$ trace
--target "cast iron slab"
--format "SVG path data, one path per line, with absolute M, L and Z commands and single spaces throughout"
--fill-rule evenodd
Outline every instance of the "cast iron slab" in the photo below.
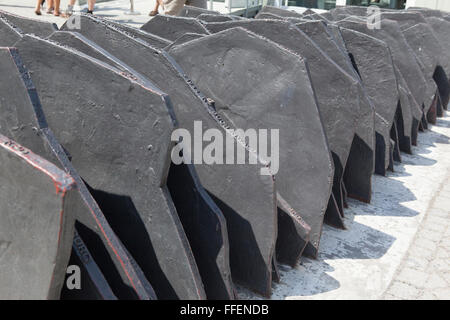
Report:
M 107 22 L 119 29 L 129 34 L 130 36 L 142 39 L 148 43 L 152 46 L 158 48 L 164 48 L 172 42 L 170 40 L 166 39 L 155 34 L 150 33 L 140 29 L 136 28 L 120 23 L 116 22 L 112 20 L 107 20 Z M 66 31 L 68 29 L 65 25 Z M 76 31 L 78 30 L 73 30 Z
M 6 19 L 13 25 L 21 29 L 25 33 L 34 34 L 41 37 L 46 37 L 58 29 L 56 24 L 47 22 L 40 20 L 27 18 L 17 15 L 1 10 L 0 11 L 0 16 Z
M 278 129 L 280 136 L 280 167 L 277 176 L 277 189 L 279 193 L 306 222 L 311 227 L 310 242 L 307 250 L 312 256 L 316 253 L 320 238 L 324 211 L 328 202 L 330 187 L 330 182 L 333 172 L 326 140 L 307 69 L 301 57 L 285 50 L 271 41 L 239 28 L 233 28 L 171 48 L 169 52 L 205 94 L 215 100 L 218 113 L 230 122 L 235 123 L 239 128 Z M 280 254 L 276 260 L 283 262 Z M 264 20 L 252 20 L 258 24 Z M 216 86 L 208 85 L 212 83 L 221 84 Z M 307 189 L 301 187 L 308 184 Z M 197 59 L 203 59 L 203 64 Z
M 362 113 L 358 103 L 360 99 L 341 93 L 353 90 L 357 96 L 358 82 L 348 75 L 334 63 L 300 30 L 288 22 L 275 20 L 248 20 L 246 21 L 207 24 L 206 26 L 211 32 L 215 32 L 234 27 L 243 27 L 278 43 L 293 52 L 307 59 L 311 74 L 312 83 L 316 94 L 323 123 L 333 155 L 335 168 L 334 181 L 334 195 L 339 201 L 331 201 L 327 215 L 343 211 L 343 198 L 341 188 L 341 184 L 343 173 L 350 151 L 356 128 L 356 117 Z M 364 153 L 359 151 L 353 155 L 355 158 L 354 169 L 360 168 L 363 170 L 357 170 L 358 185 L 352 184 L 352 188 L 358 189 L 361 195 L 370 201 L 370 181 L 373 170 L 373 152 Z M 296 209 L 309 217 L 313 217 L 320 207 L 314 207 L 311 203 L 301 211 Z M 326 218 L 327 223 L 335 221 L 334 226 L 343 227 L 342 219 L 338 216 L 334 218 Z M 373 124 L 365 122 L 365 127 L 373 128 Z M 340 208 L 336 210 L 332 206 L 336 203 Z M 364 135 L 366 137 L 373 138 L 373 130 L 371 135 Z M 301 198 L 308 203 L 308 198 Z M 295 204 L 291 200 L 287 200 L 291 204 Z M 298 206 L 306 206 L 298 202 Z M 337 108 L 341 112 L 334 112 Z
M 134 82 L 122 72 L 89 57 L 47 41 L 26 36 L 16 44 L 27 66 L 33 73 L 33 79 L 41 97 L 49 126 L 71 158 L 71 162 L 78 171 L 115 232 L 135 259 L 151 282 L 159 298 L 204 298 L 202 284 L 191 251 L 175 209 L 164 182 L 168 173 L 171 144 L 170 139 L 175 121 L 167 107 L 164 94 L 151 87 Z M 85 240 L 92 239 L 78 230 Z M 57 94 L 49 94 L 48 87 Z
M 381 17 L 382 20 L 387 19 L 397 21 L 401 30 L 404 30 L 409 28 L 419 23 L 426 23 L 426 21 L 424 17 L 421 12 L 417 11 L 407 11 L 404 10 L 400 11 L 394 11 L 382 12 L 380 13 Z
M 426 51 L 435 53 L 439 52 L 441 53 L 434 58 L 440 61 L 439 65 L 445 70 L 446 74 L 441 81 L 440 77 L 437 83 L 440 87 L 440 94 L 444 90 L 450 90 L 444 79 L 450 74 L 450 54 L 440 46 L 438 41 L 431 27 L 427 23 L 427 21 L 422 13 L 418 11 L 401 11 L 399 12 L 382 12 L 381 15 L 382 20 L 387 19 L 396 20 L 404 33 L 408 29 L 410 30 L 405 35 L 408 42 L 413 49 L 420 60 L 424 63 L 424 68 L 428 67 L 426 60 L 424 57 L 424 52 L 417 50 L 417 45 L 422 45 L 422 48 Z M 434 94 L 436 90 L 433 85 L 427 85 L 427 96 L 432 96 L 432 100 L 434 103 Z M 426 111 L 431 107 L 432 102 L 425 105 Z M 419 32 L 416 35 L 411 33 L 415 31 Z M 424 72 L 426 77 L 428 72 Z M 443 86 L 447 87 L 445 89 L 441 87 Z M 433 74 L 436 69 L 433 69 Z M 417 23 L 420 25 L 416 27 Z
M 192 164 L 186 165 L 187 164 L 176 165 L 172 164 L 168 179 L 168 185 L 174 202 L 182 206 L 184 210 L 179 212 L 180 219 L 192 247 L 194 255 L 200 270 L 208 299 L 225 299 L 233 297 L 233 290 L 231 276 L 229 269 L 229 250 L 226 221 L 221 211 L 200 184 L 199 179 Z M 226 270 L 227 274 L 223 274 L 222 270 Z M 192 206 L 193 201 L 198 206 Z M 184 182 L 180 184 L 180 180 Z
M 197 18 L 198 19 L 205 22 L 221 22 L 234 20 L 232 16 L 230 15 L 212 14 L 202 13 L 204 14 L 200 14 Z
M 373 105 L 367 95 L 363 86 L 359 75 L 355 70 L 344 42 L 338 28 L 331 29 L 322 21 L 310 21 L 296 24 L 296 26 L 304 32 L 312 40 L 341 68 L 351 76 L 358 82 L 359 97 L 349 97 L 359 100 L 360 110 L 365 112 L 358 111 L 354 111 L 355 115 L 360 118 L 357 122 L 356 133 L 366 144 L 370 149 L 375 151 L 375 172 L 384 175 L 389 166 L 392 161 L 392 151 L 389 147 L 390 143 L 390 128 L 384 118 L 377 112 L 373 115 Z M 366 202 L 370 201 L 370 187 L 356 184 L 360 179 L 361 172 L 365 170 L 363 166 L 360 170 L 351 170 L 352 166 L 362 163 L 357 158 L 353 160 L 351 152 L 348 169 L 344 167 L 344 177 L 350 196 L 354 196 L 358 199 Z M 366 124 L 375 116 L 375 128 Z M 375 143 L 373 137 L 375 133 L 378 137 L 378 143 Z M 337 203 L 342 206 L 342 202 L 338 196 L 336 199 Z M 362 153 L 356 148 L 355 153 Z M 344 89 L 341 94 L 347 95 Z
M 201 34 L 189 33 L 185 33 L 185 34 L 181 36 L 176 40 L 173 42 L 168 46 L 164 48 L 165 51 L 169 51 L 171 47 L 187 42 L 193 40 L 194 40 L 202 37 L 206 35 Z
M 277 234 L 275 187 L 271 176 L 260 175 L 261 165 L 209 165 L 198 162 L 195 166 L 200 182 L 219 207 L 226 219 L 230 249 L 230 262 L 233 279 L 265 295 L 271 295 L 272 262 Z M 207 129 L 211 128 L 218 129 L 233 141 L 239 142 L 231 133 L 232 127 L 224 123 L 213 110 L 207 99 L 194 84 L 164 51 L 160 51 L 141 40 L 133 38 L 105 21 L 91 17 L 83 16 L 81 33 L 109 51 L 112 59 L 121 60 L 121 64 L 129 70 L 137 70 L 132 72 L 140 77 L 148 78 L 169 94 L 181 128 L 186 128 L 193 136 L 196 121 L 200 121 L 200 128 Z M 225 263 L 217 266 L 221 273 L 223 280 L 222 288 L 233 287 L 228 278 L 230 267 Z M 221 292 L 224 298 L 230 297 L 229 289 Z M 225 256 L 218 261 L 227 261 Z M 204 274 L 214 270 L 203 270 Z M 223 246 L 228 245 L 223 239 Z M 219 252 L 226 254 L 226 249 Z M 224 235 L 216 234 L 224 239 Z
M 267 19 L 282 20 L 286 20 L 286 17 L 280 16 L 273 13 L 266 12 L 262 12 L 260 11 L 255 17 L 255 19 Z M 304 18 L 299 18 L 302 19 Z
M 397 79 L 390 51 L 387 45 L 382 41 L 375 38 L 353 30 L 342 28 L 341 31 L 347 49 L 351 53 L 367 92 L 375 107 L 375 109 L 384 119 L 388 120 L 390 127 L 392 127 L 396 121 L 397 128 L 404 129 L 398 132 L 399 146 L 401 151 L 411 153 L 411 139 L 412 117 L 410 106 L 408 105 L 403 106 L 400 111 L 401 114 L 397 114 L 397 107 L 399 104 L 399 94 L 397 84 Z
M 153 299 L 153 290 L 148 282 L 141 274 L 140 268 L 134 264 L 107 222 L 103 214 L 82 180 L 71 164 L 66 152 L 56 139 L 47 124 L 36 90 L 28 72 L 25 68 L 16 49 L 1 49 L 3 71 L 0 73 L 3 78 L 0 83 L 2 87 L 2 99 L 8 102 L 0 107 L 0 127 L 3 134 L 10 136 L 25 146 L 30 147 L 39 155 L 53 162 L 59 162 L 62 166 L 73 178 L 76 182 L 81 200 L 72 205 L 77 209 L 76 217 L 94 237 L 96 241 L 89 243 L 97 258 L 103 255 L 103 259 L 97 261 L 106 278 L 110 281 L 111 286 L 117 296 L 123 298 Z
M 321 112 L 331 149 L 338 158 L 340 163 L 335 162 L 335 197 L 342 213 L 343 203 L 340 187 L 340 181 L 348 159 L 352 159 L 348 171 L 348 181 L 350 193 L 360 199 L 370 201 L 370 178 L 373 171 L 373 152 L 375 148 L 373 140 L 373 110 L 371 106 L 357 81 L 353 81 L 351 76 L 340 68 L 315 44 L 302 31 L 286 22 L 276 21 L 259 21 L 250 20 L 244 21 L 219 24 L 207 24 L 206 26 L 212 33 L 235 26 L 240 26 L 259 34 L 306 58 L 311 70 L 311 76 Z M 361 149 L 352 153 L 350 148 L 355 132 L 364 142 L 368 148 L 367 153 Z M 333 41 L 329 51 L 333 54 L 333 58 L 337 60 L 342 64 L 346 63 L 345 58 L 336 50 L 336 46 Z M 333 111 L 334 108 L 345 109 L 347 117 L 343 113 L 339 114 Z M 348 95 L 347 87 L 353 87 L 354 96 Z M 335 124 L 350 120 L 351 124 L 339 126 Z M 341 89 L 329 89 L 335 87 L 337 82 Z M 329 76 L 328 72 L 339 79 L 339 81 Z M 288 30 L 284 35 L 280 35 L 283 29 Z M 326 41 L 322 44 L 329 47 L 330 43 Z M 317 22 L 319 27 L 324 24 Z M 342 100 L 348 100 L 342 105 Z M 342 133 L 346 131 L 346 136 Z
M 304 16 L 301 14 L 297 13 L 293 11 L 287 10 L 272 6 L 264 6 L 258 13 L 255 18 L 259 18 L 258 17 L 259 14 L 268 13 L 276 15 L 283 17 L 294 17 L 301 18 Z
M 429 25 L 433 28 L 434 32 L 440 43 L 440 44 L 447 53 L 450 49 L 450 22 L 446 20 L 435 17 L 428 17 L 426 19 Z M 446 102 L 445 96 L 447 98 L 450 93 L 446 90 L 444 85 L 438 85 L 442 102 L 445 109 L 447 109 L 448 103 L 448 97 Z M 450 75 L 447 71 L 445 75 L 440 68 L 438 69 L 433 76 L 435 81 L 437 82 L 441 81 L 445 82 L 445 77 L 449 78 L 447 77 Z
M 101 48 L 85 37 L 81 34 L 76 32 L 66 31 L 58 31 L 50 35 L 47 39 L 77 50 L 84 53 L 89 56 L 93 58 L 97 59 L 111 65 L 115 67 L 120 67 L 105 56 L 106 52 L 100 52 Z
M 368 30 L 366 23 L 351 21 L 341 21 L 337 22 L 339 26 L 358 31 L 365 34 L 372 36 L 386 43 L 389 47 L 395 65 L 399 70 L 404 78 L 413 97 L 423 110 L 425 105 L 430 105 L 433 97 L 432 96 L 428 97 L 426 91 L 427 83 L 414 52 L 409 45 L 399 27 L 397 22 L 390 20 L 382 20 L 381 29 Z M 421 122 L 422 118 L 417 120 Z
M 0 204 L 3 210 L 0 219 L 0 299 L 57 299 L 64 283 L 65 271 L 69 259 L 74 227 L 76 208 L 73 204 L 77 199 L 77 193 L 75 181 L 64 171 L 3 135 L 0 135 Z M 4 68 L 2 56 L 1 69 Z
M 196 7 L 185 5 L 179 15 L 185 17 L 191 17 L 195 18 L 202 14 L 211 14 L 220 15 L 220 13 L 216 11 L 213 11 L 197 7 Z
M 200 272 L 204 280 L 208 298 L 215 299 L 233 298 L 233 292 L 229 264 L 228 241 L 224 218 L 220 211 L 200 184 L 193 168 L 186 170 L 180 169 L 179 166 L 173 166 L 171 172 L 169 183 L 169 188 L 177 209 L 184 228 L 188 232 L 187 236 L 193 249 L 193 253 L 199 266 Z M 81 47 L 76 42 L 71 41 L 72 45 L 79 49 L 84 50 L 90 45 L 90 50 L 96 50 L 96 55 L 103 55 L 101 60 L 109 60 L 113 64 L 124 70 L 129 67 L 88 39 L 80 34 L 74 35 L 78 39 L 83 39 L 84 43 Z M 60 39 L 66 44 L 65 38 Z M 127 39 L 132 43 L 134 43 L 134 40 Z M 190 193 L 190 197 L 185 196 Z M 136 73 L 137 77 L 141 76 Z M 203 219 L 199 219 L 200 215 Z
M 414 98 L 402 74 L 396 65 L 394 65 L 394 69 L 395 69 L 398 88 L 401 106 L 402 110 L 409 107 L 411 113 L 412 121 L 410 137 L 411 137 L 411 144 L 417 147 L 417 140 L 419 125 L 422 118 L 423 113 L 422 109 Z
M 450 56 L 447 51 L 442 47 L 433 30 L 428 23 L 419 23 L 407 29 L 403 30 L 403 32 L 409 44 L 423 64 L 424 69 L 423 70 L 426 77 L 434 80 L 439 90 L 442 101 L 448 103 L 449 99 L 450 86 L 447 75 L 450 68 Z
M 145 31 L 159 36 L 169 40 L 174 41 L 181 36 L 186 33 L 208 34 L 208 32 L 198 20 L 194 18 L 180 17 L 169 16 L 163 15 L 157 15 L 140 28 Z
M 22 31 L 16 27 L 11 24 L 8 20 L 0 15 L 0 46 L 2 46 L 6 47 L 13 46 L 19 39 L 20 41 Z

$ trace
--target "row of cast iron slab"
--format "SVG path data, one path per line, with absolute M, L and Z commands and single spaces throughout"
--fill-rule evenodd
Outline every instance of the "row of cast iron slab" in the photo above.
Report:
M 0 298 L 104 299 L 235 299 L 235 283 L 269 298 L 273 281 L 279 281 L 278 263 L 295 266 L 302 255 L 315 258 L 318 254 L 323 222 L 345 230 L 344 217 L 347 196 L 368 203 L 371 199 L 371 178 L 374 173 L 385 175 L 401 157 L 401 153 L 412 153 L 418 134 L 443 115 L 449 101 L 450 47 L 450 18 L 438 11 L 417 9 L 405 11 L 380 11 L 381 28 L 367 28 L 365 8 L 346 7 L 319 14 L 309 11 L 302 14 L 266 6 L 252 20 L 189 7 L 184 8 L 183 17 L 157 16 L 138 29 L 91 15 L 77 16 L 79 29 L 73 30 L 73 21 L 61 27 L 1 12 L 0 23 L 0 180 L 0 260 Z M 205 129 L 216 129 L 241 147 L 247 147 L 243 138 L 231 129 L 279 129 L 279 172 L 275 175 L 260 175 L 265 163 L 226 165 L 200 163 L 175 165 L 171 162 L 172 132 L 181 127 L 192 133 L 198 120 Z M 81 269 L 81 290 L 69 290 L 66 285 L 67 267 L 75 265 Z M 260 158 L 258 151 L 248 149 L 248 157 Z

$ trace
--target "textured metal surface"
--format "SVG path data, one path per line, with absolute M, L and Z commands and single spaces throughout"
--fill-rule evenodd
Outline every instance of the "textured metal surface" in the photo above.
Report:
M 255 18 L 257 18 L 258 20 L 259 14 L 263 14 L 268 13 L 280 16 L 281 17 L 294 17 L 301 18 L 304 16 L 303 15 L 290 10 L 287 10 L 272 6 L 264 6 L 258 13 Z
M 62 170 L 13 141 L 0 134 L 0 161 L 1 165 L 0 176 L 2 183 L 0 189 L 0 200 L 2 211 L 0 218 L 0 256 L 1 262 L 0 285 L 0 299 L 57 299 L 64 282 L 65 270 L 69 257 L 72 239 L 76 208 L 72 205 L 76 195 L 75 181 Z M 4 58 L 2 53 L 0 68 L 5 71 Z
M 198 20 L 193 18 L 183 17 L 178 17 L 161 15 L 157 15 L 152 19 L 142 26 L 141 29 L 145 31 L 159 36 L 169 40 L 174 41 L 181 36 L 186 33 L 208 34 L 208 32 Z
M 193 18 L 197 17 L 201 14 L 213 14 L 217 15 L 220 14 L 219 12 L 215 11 L 213 11 L 197 7 L 185 5 L 181 11 L 179 15 L 185 17 L 193 17 Z
M 311 228 L 310 239 L 310 250 L 315 252 L 319 244 L 324 211 L 328 201 L 331 177 L 333 173 L 329 152 L 309 78 L 309 71 L 300 57 L 281 48 L 273 42 L 249 33 L 241 28 L 233 28 L 174 47 L 169 52 L 204 93 L 216 101 L 216 110 L 225 118 L 240 128 L 275 129 L 280 129 L 280 169 L 277 175 L 277 188 L 280 194 Z M 273 70 L 281 70 L 273 80 L 267 81 L 269 74 L 275 75 Z M 222 86 L 212 87 L 207 83 L 215 83 L 221 80 Z M 282 262 L 282 257 L 278 255 L 278 261 Z M 265 22 L 255 19 L 255 23 Z M 300 187 L 308 184 L 308 189 Z
M 429 91 L 427 94 L 427 82 L 421 69 L 415 54 L 409 45 L 399 27 L 397 22 L 390 20 L 382 20 L 381 29 L 375 29 L 371 30 L 367 28 L 366 24 L 359 22 L 345 20 L 337 22 L 340 26 L 361 32 L 362 33 L 372 36 L 386 43 L 389 47 L 394 63 L 404 78 L 413 97 L 422 109 L 427 105 L 429 106 L 433 98 L 434 92 L 429 96 Z
M 185 34 L 176 39 L 176 40 L 166 47 L 164 49 L 165 51 L 169 51 L 171 47 L 187 42 L 193 40 L 200 38 L 206 35 L 202 34 L 190 33 L 185 33 Z
M 12 25 L 9 21 L 0 15 L 0 46 L 8 47 L 12 47 L 17 41 L 21 39 L 21 37 L 22 31 L 20 30 L 16 27 Z
M 107 20 L 107 22 L 117 28 L 133 37 L 142 39 L 152 46 L 158 48 L 163 48 L 170 44 L 171 41 L 159 35 L 150 33 L 140 29 L 116 22 L 112 20 Z
M 422 63 L 424 74 L 431 83 L 431 79 L 435 82 L 442 100 L 443 100 L 446 106 L 449 100 L 450 86 L 447 74 L 450 74 L 450 55 L 447 50 L 444 49 L 430 25 L 426 23 L 419 23 L 403 31 L 408 43 L 415 52 L 418 58 Z M 432 91 L 436 86 L 430 86 Z
M 397 79 L 390 51 L 387 45 L 383 42 L 377 39 L 359 32 L 342 28 L 341 33 L 344 39 L 347 49 L 351 53 L 368 95 L 372 101 L 378 114 L 388 121 L 390 128 L 396 123 L 397 127 L 402 129 L 397 132 L 398 138 L 396 143 L 402 151 L 411 153 L 411 139 L 412 117 L 410 106 L 399 104 L 399 94 L 397 84 Z
M 16 49 L 3 49 L 2 53 L 4 65 L 10 69 L 2 73 L 3 77 L 9 77 L 8 81 L 2 81 L 3 90 L 2 98 L 9 103 L 4 104 L 0 110 L 2 115 L 0 118 L 2 133 L 12 137 L 23 145 L 30 147 L 38 154 L 55 163 L 59 162 L 64 169 L 71 175 L 76 182 L 79 193 L 77 199 L 73 201 L 71 205 L 76 212 L 75 217 L 87 226 L 99 241 L 95 242 L 96 246 L 91 248 L 99 251 L 108 255 L 108 259 L 100 266 L 108 279 L 114 281 L 113 289 L 119 297 L 147 299 L 151 298 L 145 284 L 147 280 L 139 276 L 139 267 L 130 263 L 131 259 L 115 236 L 97 204 L 88 191 L 83 181 L 71 164 L 66 152 L 55 138 L 52 131 L 48 127 L 36 89 Z
M 351 111 L 357 119 L 355 122 L 355 133 L 368 148 L 368 152 L 362 152 L 359 150 L 357 155 L 350 153 L 351 165 L 347 168 L 343 168 L 349 194 L 355 196 L 358 200 L 370 201 L 370 181 L 367 177 L 370 170 L 374 166 L 373 162 L 359 159 L 365 157 L 371 159 L 371 151 L 376 154 L 377 150 L 374 138 L 374 130 L 383 137 L 386 145 L 388 144 L 389 136 L 389 129 L 380 115 L 376 112 L 361 83 L 361 80 L 353 65 L 339 31 L 336 27 L 333 31 L 322 21 L 313 21 L 309 22 L 297 23 L 296 26 L 301 30 L 336 64 L 357 82 L 356 87 L 357 94 L 348 94 L 345 90 L 339 91 L 336 94 L 345 96 L 345 99 L 353 100 L 359 107 Z M 375 155 L 375 160 L 379 162 L 378 166 L 375 162 L 375 168 L 380 167 L 386 169 L 390 160 L 390 154 L 378 148 L 378 156 Z M 336 194 L 336 201 L 342 208 L 342 202 Z M 352 166 L 358 166 L 359 166 L 352 170 Z M 366 166 L 361 164 L 366 163 Z
M 42 37 L 47 37 L 58 29 L 56 24 L 47 22 L 40 20 L 31 19 L 23 17 L 1 10 L 0 11 L 0 16 L 8 20 L 9 22 L 17 27 L 25 33 L 32 34 Z
M 211 14 L 203 13 L 196 17 L 198 19 L 205 22 L 221 22 L 234 20 L 234 18 L 230 15 Z
M 226 218 L 229 242 L 230 262 L 234 280 L 266 295 L 270 294 L 271 282 L 271 267 L 277 233 L 277 226 L 275 206 L 275 187 L 271 176 L 260 176 L 261 166 L 248 164 L 231 166 L 223 165 L 212 166 L 204 164 L 195 164 L 200 182 L 216 203 Z M 201 121 L 205 129 L 215 128 L 229 135 L 228 129 L 216 115 L 212 111 L 202 95 L 189 78 L 185 77 L 183 71 L 172 64 L 169 56 L 148 45 L 146 42 L 132 37 L 104 21 L 90 17 L 82 17 L 82 34 L 107 50 L 113 56 L 121 61 L 123 67 L 139 71 L 139 75 L 149 79 L 169 95 L 181 128 L 185 129 L 194 134 L 194 121 Z M 224 288 L 232 286 L 228 282 L 229 267 L 220 264 L 219 268 L 223 276 Z M 127 43 L 128 49 L 123 47 L 123 43 Z M 226 249 L 221 251 L 226 254 Z
M 142 269 L 160 297 L 204 298 L 203 289 L 194 260 L 175 209 L 164 184 L 169 165 L 170 135 L 174 127 L 172 118 L 162 98 L 162 94 L 124 77 L 120 72 L 98 62 L 47 41 L 26 37 L 16 44 L 24 61 L 33 73 L 33 80 L 41 97 L 49 126 L 66 151 L 71 157 L 71 162 L 78 171 L 115 232 Z M 60 94 L 52 95 L 45 94 L 47 88 L 51 88 L 56 85 Z M 50 56 L 60 62 L 55 67 Z M 172 239 L 169 243 L 163 239 L 162 235 Z M 88 76 L 95 73 L 96 77 Z
M 358 190 L 361 198 L 370 201 L 370 180 L 373 170 L 373 123 L 373 113 L 360 105 L 361 97 L 358 97 L 360 84 L 338 66 L 299 29 L 285 21 L 249 20 L 245 21 L 205 24 L 208 29 L 213 32 L 239 26 L 256 33 L 276 42 L 291 51 L 307 59 L 312 82 L 317 99 L 324 127 L 333 156 L 335 168 L 334 183 L 334 193 L 338 200 L 329 203 L 338 205 L 338 209 L 330 208 L 326 214 L 333 214 L 343 211 L 343 203 L 341 187 L 344 171 L 348 159 L 352 157 L 353 165 L 348 168 L 349 176 L 352 171 L 355 178 L 350 182 L 348 187 L 352 190 Z M 369 150 L 365 152 L 357 151 L 350 155 L 352 142 L 357 130 L 357 126 L 364 129 L 360 131 L 365 140 Z M 309 204 L 301 204 L 303 210 L 297 209 L 301 214 L 312 218 L 328 199 L 316 206 L 308 200 L 305 193 L 306 198 L 300 198 Z M 341 221 L 334 226 L 343 227 L 342 220 L 338 216 L 333 219 L 327 219 L 327 221 Z M 290 204 L 294 206 L 295 201 L 287 200 Z M 353 95 L 349 94 L 348 89 Z

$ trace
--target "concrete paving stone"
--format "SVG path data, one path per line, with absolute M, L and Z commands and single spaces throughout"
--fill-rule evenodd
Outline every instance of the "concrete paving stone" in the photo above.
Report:
M 449 220 L 449 219 L 439 217 L 435 216 L 429 215 L 425 221 L 426 225 L 432 224 L 433 225 L 448 226 Z
M 437 246 L 439 242 L 439 240 L 431 240 L 423 238 L 418 238 L 414 243 L 414 245 L 418 246 L 418 247 L 426 249 L 432 252 L 434 252 L 437 248 Z
M 450 288 L 446 287 L 448 288 L 438 289 L 434 290 L 433 293 L 437 298 L 437 299 L 442 300 L 446 300 L 450 299 Z
M 450 238 L 450 228 L 449 226 L 443 235 L 443 239 Z
M 446 280 L 442 277 L 435 273 L 432 273 L 428 278 L 424 286 L 425 289 L 435 289 L 444 288 L 448 287 Z
M 396 278 L 399 281 L 406 283 L 412 284 L 416 287 L 420 288 L 424 285 L 429 275 L 428 273 L 416 270 L 412 268 L 408 267 L 404 268 L 403 268 Z
M 418 259 L 425 259 L 429 261 L 430 260 L 433 258 L 433 252 L 427 249 L 422 248 L 417 246 L 415 246 L 410 249 L 409 253 L 411 257 L 414 257 Z
M 398 281 L 394 281 L 394 282 L 390 288 L 387 293 L 393 295 L 402 299 L 414 299 L 418 297 L 420 293 L 420 291 L 415 287 L 409 284 Z
M 430 224 L 426 224 L 423 226 L 423 230 L 424 230 L 432 232 L 444 232 L 446 228 L 446 226 L 444 225 L 434 224 L 428 223 Z
M 429 211 L 429 216 L 432 216 L 444 218 L 448 219 L 450 215 L 450 213 L 448 211 L 434 207 L 433 205 L 432 207 Z
M 428 260 L 415 257 L 408 257 L 406 260 L 404 267 L 406 267 L 414 269 L 418 271 L 426 271 L 429 263 L 430 263 Z
M 432 294 L 434 293 L 429 291 L 425 291 L 423 292 L 419 295 L 417 299 L 420 300 L 436 300 L 437 298 L 435 294 Z
M 428 267 L 430 270 L 443 271 L 450 271 L 450 267 L 449 262 L 450 260 L 446 259 L 433 259 L 433 261 L 431 261 Z
M 441 209 L 448 212 L 450 209 L 450 198 L 446 196 L 439 196 L 439 198 L 436 198 L 436 200 L 432 207 L 435 207 Z
M 386 300 L 401 300 L 401 298 L 400 298 L 389 293 L 385 295 L 383 299 Z
M 449 272 L 445 272 L 441 273 L 442 277 L 446 280 L 447 283 L 450 287 L 450 270 Z
M 440 248 L 442 247 L 438 248 L 435 254 L 435 257 L 441 259 L 447 259 L 449 261 L 448 259 L 450 259 L 450 250 L 446 250 L 445 248 Z M 449 263 L 450 265 L 450 262 Z M 450 266 L 449 267 L 450 269 Z
M 416 237 L 415 241 L 419 241 L 419 239 L 426 239 L 432 241 L 437 241 L 438 244 L 441 239 L 442 239 L 442 234 L 437 232 L 432 232 L 420 230 L 416 235 Z
M 448 238 L 444 238 L 440 241 L 439 246 L 445 248 L 450 249 L 450 239 Z

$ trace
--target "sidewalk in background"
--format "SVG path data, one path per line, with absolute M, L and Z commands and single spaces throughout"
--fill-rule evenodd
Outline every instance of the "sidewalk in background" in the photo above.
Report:
M 99 16 L 104 18 L 113 20 L 133 26 L 138 28 L 152 18 L 148 15 L 155 3 L 155 0 L 134 0 L 135 8 L 135 12 L 141 13 L 138 15 L 126 15 L 130 8 L 130 0 L 118 0 L 116 1 L 111 1 L 98 3 L 96 4 L 94 13 Z M 67 19 L 46 14 L 44 9 L 41 16 L 35 15 L 34 11 L 36 0 L 0 0 L 0 10 L 4 10 L 23 16 L 35 19 L 38 19 L 55 23 L 60 27 Z M 61 12 L 63 12 L 67 7 L 69 0 L 61 0 Z

